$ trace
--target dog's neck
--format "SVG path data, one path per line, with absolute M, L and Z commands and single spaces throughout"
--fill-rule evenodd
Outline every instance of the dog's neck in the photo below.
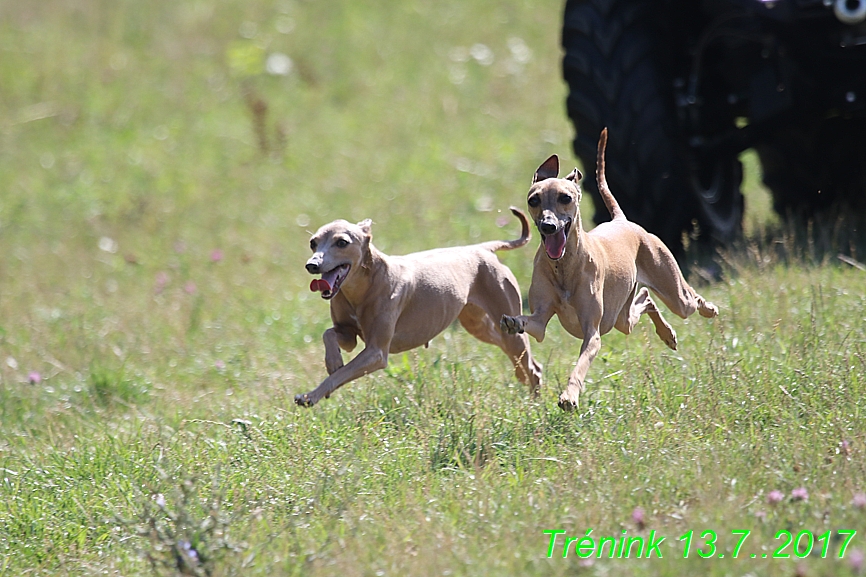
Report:
M 381 276 L 386 265 L 386 255 L 380 251 L 370 242 L 361 259 L 352 269 L 349 276 L 341 287 L 340 294 L 354 307 L 370 299 L 367 295 L 371 289 L 380 283 L 376 283 L 376 277 Z

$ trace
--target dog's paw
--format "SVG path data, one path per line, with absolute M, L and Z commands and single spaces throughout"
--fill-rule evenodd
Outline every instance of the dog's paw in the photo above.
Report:
M 668 330 L 664 331 L 665 332 L 657 330 L 657 334 L 660 338 L 669 348 L 673 350 L 677 350 L 678 343 L 677 336 L 675 332 L 672 328 L 668 327 Z
M 706 318 L 713 318 L 718 316 L 719 312 L 717 306 L 710 302 L 704 302 L 702 307 L 699 308 L 699 314 Z
M 569 412 L 579 409 L 579 394 L 577 393 L 572 394 L 568 389 L 560 395 L 558 403 L 559 407 L 564 411 Z
M 583 382 L 582 382 L 574 376 L 569 378 L 569 383 L 565 390 L 559 396 L 558 404 L 561 409 L 567 412 L 573 411 L 579 409 L 579 397 L 585 386 Z
M 503 333 L 510 334 L 524 333 L 525 320 L 520 317 L 513 317 L 506 315 L 502 315 L 500 322 L 500 328 Z
M 303 407 L 311 407 L 316 403 L 310 398 L 309 394 L 303 393 L 305 394 L 299 394 L 295 396 L 295 401 L 296 405 Z

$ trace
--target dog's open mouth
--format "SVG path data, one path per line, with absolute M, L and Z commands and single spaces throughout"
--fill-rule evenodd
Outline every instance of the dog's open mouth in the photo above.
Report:
M 310 290 L 314 292 L 322 292 L 322 298 L 328 300 L 334 297 L 338 293 L 342 283 L 348 275 L 350 268 L 350 264 L 344 264 L 336 267 L 327 272 L 322 273 L 322 279 L 312 279 L 310 286 Z
M 572 223 L 570 219 L 554 233 L 550 235 L 541 234 L 542 240 L 546 253 L 550 259 L 555 260 L 561 259 L 565 251 L 567 237 Z

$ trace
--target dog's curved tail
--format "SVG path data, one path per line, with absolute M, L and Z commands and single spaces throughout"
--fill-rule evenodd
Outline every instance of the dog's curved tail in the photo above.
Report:
M 596 169 L 598 189 L 603 200 L 610 213 L 613 220 L 622 219 L 626 218 L 624 213 L 608 187 L 605 175 L 605 152 L 608 134 L 606 126 L 602 131 L 598 142 L 597 161 L 597 165 Z
M 481 247 L 493 252 L 501 250 L 510 250 L 522 247 L 527 244 L 531 237 L 529 221 L 522 211 L 515 207 L 510 207 L 511 212 L 520 220 L 522 228 L 521 235 L 519 238 L 510 241 L 498 240 L 481 243 Z

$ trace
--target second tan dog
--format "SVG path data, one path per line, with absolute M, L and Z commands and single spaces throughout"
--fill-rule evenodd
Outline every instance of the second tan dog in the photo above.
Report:
M 604 129 L 599 140 L 597 162 L 598 189 L 613 219 L 586 233 L 582 228 L 579 211 L 581 173 L 576 168 L 564 179 L 558 178 L 559 162 L 557 155 L 550 156 L 536 171 L 527 199 L 530 213 L 542 237 L 542 243 L 535 257 L 529 296 L 530 316 L 503 316 L 500 321 L 503 332 L 514 334 L 526 332 L 540 342 L 544 339 L 547 323 L 555 313 L 565 330 L 583 341 L 577 363 L 559 400 L 559 406 L 566 410 L 576 408 L 589 366 L 600 350 L 602 336 L 614 328 L 629 335 L 643 313 L 649 314 L 658 335 L 672 350 L 677 348 L 676 334 L 660 313 L 647 287 L 674 313 L 685 319 L 696 311 L 709 319 L 719 314 L 716 306 L 704 300 L 685 280 L 672 254 L 659 238 L 627 219 L 608 187 L 604 172 L 604 155 L 608 129 Z M 638 283 L 646 285 L 638 290 Z
M 495 257 L 495 251 L 515 249 L 526 244 L 530 236 L 529 222 L 521 211 L 511 208 L 522 224 L 522 237 L 511 241 L 492 241 L 469 246 L 436 249 L 402 256 L 387 256 L 373 247 L 370 219 L 354 225 L 341 219 L 324 225 L 312 236 L 310 244 L 314 254 L 306 263 L 307 272 L 323 276 L 312 281 L 310 288 L 329 301 L 333 326 L 324 332 L 325 362 L 329 376 L 312 392 L 296 395 L 295 402 L 302 406 L 312 406 L 346 383 L 387 366 L 389 353 L 400 353 L 426 344 L 456 320 L 471 334 L 483 342 L 499 346 L 513 362 L 518 379 L 529 387 L 534 396 L 541 385 L 541 367 L 531 356 L 528 337 L 503 333 L 496 321 L 503 315 L 519 315 L 522 305 L 518 284 L 512 272 Z M 365 342 L 366 347 L 347 364 L 343 364 L 340 348 L 351 353 L 359 338 Z

